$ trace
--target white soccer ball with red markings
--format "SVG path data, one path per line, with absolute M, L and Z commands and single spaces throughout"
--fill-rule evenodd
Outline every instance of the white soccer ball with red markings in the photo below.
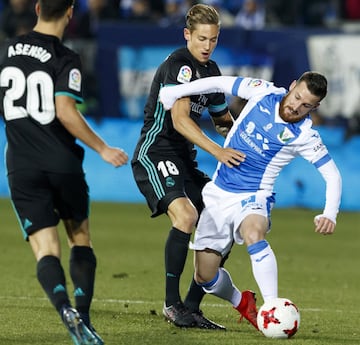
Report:
M 257 322 L 259 330 L 268 338 L 291 338 L 298 331 L 300 323 L 300 314 L 298 308 L 292 301 L 286 298 L 275 298 L 264 303 L 258 311 Z

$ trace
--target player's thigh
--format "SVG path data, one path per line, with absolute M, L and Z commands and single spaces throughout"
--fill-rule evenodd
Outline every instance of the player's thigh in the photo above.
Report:
M 185 181 L 185 188 L 186 194 L 196 208 L 199 214 L 200 214 L 204 207 L 204 204 L 202 196 L 202 191 L 205 185 L 211 180 L 208 175 L 196 168 L 190 168 L 186 170 Z
M 230 251 L 233 243 L 233 233 L 231 225 L 226 214 L 226 208 L 223 208 L 223 203 L 218 201 L 218 189 L 210 183 L 204 189 L 203 194 L 206 207 L 204 209 L 201 213 L 194 237 L 194 242 L 191 246 L 191 248 L 199 251 L 209 249 L 217 252 L 224 256 Z
M 249 245 L 263 239 L 265 237 L 266 233 L 270 231 L 271 223 L 271 213 L 275 200 L 273 194 L 265 191 L 260 191 L 253 193 L 241 193 L 238 198 L 236 208 L 238 212 L 233 212 L 234 236 L 236 243 L 241 244 L 245 243 Z
M 151 154 L 142 159 L 132 163 L 132 169 L 135 180 L 140 191 L 146 199 L 148 205 L 152 212 L 153 217 L 167 212 L 168 207 L 172 201 L 178 198 L 185 197 L 185 173 L 183 161 L 178 156 L 168 156 L 161 154 Z
M 53 197 L 53 191 L 45 173 L 40 171 L 28 170 L 9 173 L 8 178 L 11 199 L 15 210 L 25 239 L 28 239 L 28 236 L 40 229 L 56 226 L 59 221 L 59 216 L 55 209 Z

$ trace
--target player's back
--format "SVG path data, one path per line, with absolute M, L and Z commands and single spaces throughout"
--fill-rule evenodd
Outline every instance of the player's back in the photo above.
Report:
M 81 172 L 81 164 L 83 157 L 83 150 L 75 143 L 75 139 L 62 125 L 56 116 L 55 105 L 55 95 L 60 94 L 68 95 L 82 102 L 81 85 L 80 61 L 78 55 L 63 45 L 57 37 L 32 31 L 28 34 L 9 40 L 2 49 L 2 55 L 0 59 L 0 91 L 1 111 L 6 123 L 6 131 L 8 143 L 7 154 L 7 167 L 9 172 L 25 168 L 32 168 L 56 172 Z

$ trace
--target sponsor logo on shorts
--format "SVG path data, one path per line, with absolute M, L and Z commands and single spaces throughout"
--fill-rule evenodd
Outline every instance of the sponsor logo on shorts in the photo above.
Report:
M 166 180 L 166 186 L 169 187 L 173 187 L 175 184 L 175 182 L 173 178 L 171 177 L 167 177 Z

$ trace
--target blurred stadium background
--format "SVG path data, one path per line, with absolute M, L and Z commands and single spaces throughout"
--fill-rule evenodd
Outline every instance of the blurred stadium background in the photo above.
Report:
M 224 75 L 239 75 L 256 77 L 274 81 L 276 85 L 286 87 L 306 70 L 316 70 L 325 74 L 329 82 L 329 93 L 317 113 L 313 115 L 314 122 L 343 175 L 343 196 L 341 210 L 360 210 L 360 185 L 359 181 L 360 161 L 360 132 L 359 128 L 360 108 L 360 23 L 358 18 L 341 19 L 338 15 L 330 18 L 329 10 L 331 6 L 348 3 L 348 1 L 324 1 L 316 0 L 309 3 L 318 5 L 317 9 L 322 8 L 323 17 L 315 17 L 313 5 L 311 13 L 302 12 L 291 21 L 266 23 L 262 29 L 244 29 L 233 25 L 222 28 L 218 45 L 212 57 L 219 65 Z M 183 36 L 183 24 L 171 25 L 160 20 L 155 24 L 149 21 L 101 20 L 93 37 L 80 37 L 72 34 L 70 30 L 65 42 L 83 57 L 85 104 L 80 108 L 91 124 L 110 144 L 124 148 L 131 157 L 142 126 L 143 108 L 154 72 L 163 59 L 176 47 L 186 45 Z M 90 187 L 92 200 L 137 203 L 145 202 L 134 182 L 129 164 L 119 169 L 114 169 L 106 164 L 93 152 L 86 148 L 85 167 Z M 325 184 L 314 168 L 304 167 L 309 163 L 298 159 L 282 171 L 277 183 L 277 207 L 323 208 Z M 199 149 L 198 154 L 199 167 L 211 175 L 216 164 L 213 158 Z M 8 197 L 5 168 L 3 158 L 0 162 L 0 197 Z M 222 142 L 211 128 L 209 119 L 205 114 L 202 126 L 215 141 Z M 0 117 L 0 151 L 4 152 L 5 144 L 4 125 Z M 237 101 L 229 97 L 229 103 L 235 114 L 237 107 Z M 281 0 L 264 2 L 271 4 L 280 6 Z M 312 15 L 319 20 L 315 23 L 309 22 Z M 83 7 L 82 11 L 86 11 L 85 1 L 78 1 Z M 290 15 L 285 13 L 278 18 L 288 19 Z M 297 1 L 293 3 L 306 3 L 306 1 Z M 204 3 L 214 3 L 209 0 Z

